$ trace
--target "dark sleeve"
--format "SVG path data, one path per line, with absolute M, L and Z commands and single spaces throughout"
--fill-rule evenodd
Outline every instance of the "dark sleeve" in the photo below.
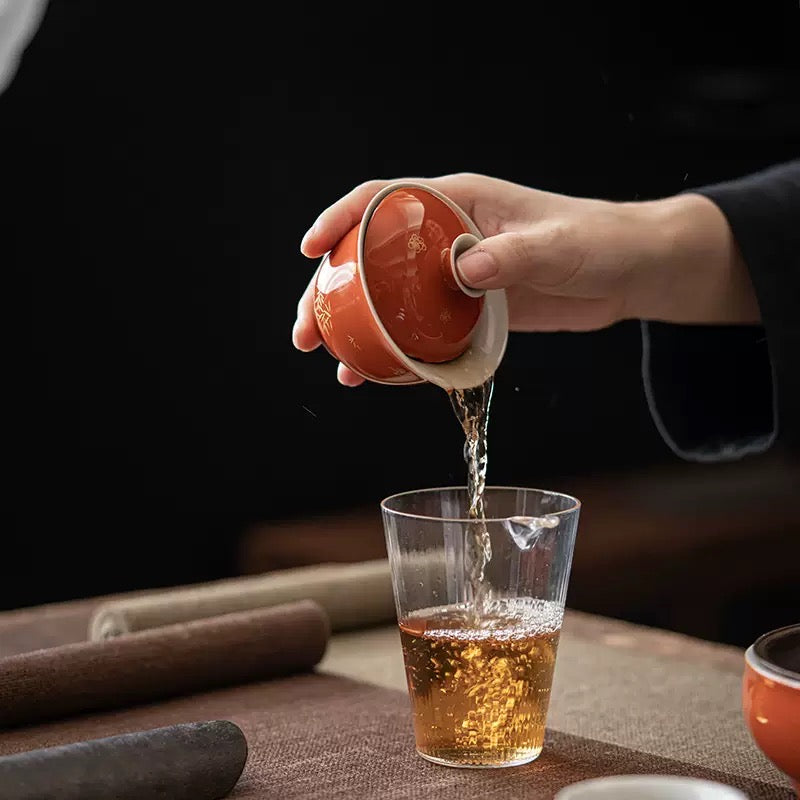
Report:
M 726 461 L 767 450 L 776 440 L 781 419 L 781 439 L 793 450 L 798 441 L 800 350 L 800 161 L 792 161 L 740 179 L 692 190 L 713 200 L 726 216 L 749 271 L 761 309 L 762 326 L 692 326 L 642 321 L 643 354 L 642 367 L 646 398 L 655 423 L 668 446 L 681 457 L 693 461 Z

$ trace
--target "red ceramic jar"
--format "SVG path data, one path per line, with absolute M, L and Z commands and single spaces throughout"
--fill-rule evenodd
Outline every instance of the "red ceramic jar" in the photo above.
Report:
M 763 635 L 746 651 L 743 684 L 743 704 L 745 720 L 757 745 L 776 767 L 793 780 L 798 798 L 800 798 L 800 623 L 772 631 Z

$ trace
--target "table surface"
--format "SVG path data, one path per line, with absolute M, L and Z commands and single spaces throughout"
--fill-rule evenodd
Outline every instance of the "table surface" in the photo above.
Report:
M 678 634 L 568 610 L 562 630 L 547 726 L 564 733 L 695 764 L 699 768 L 720 769 L 722 764 L 728 773 L 768 781 L 774 786 L 789 786 L 788 782 L 763 756 L 755 746 L 744 723 L 741 707 L 741 681 L 744 654 L 739 648 L 695 639 Z M 398 629 L 393 625 L 333 634 L 317 671 L 403 692 L 407 692 Z M 86 639 L 88 617 L 101 598 L 0 613 L 0 656 Z
M 755 747 L 743 719 L 741 703 L 742 649 L 574 611 L 567 611 L 562 629 L 547 725 L 561 732 L 716 769 L 724 762 L 728 771 L 746 777 L 756 776 L 790 786 Z M 395 625 L 333 636 L 319 670 L 406 692 L 406 682 L 399 633 Z M 690 732 L 686 728 L 693 715 L 703 721 Z

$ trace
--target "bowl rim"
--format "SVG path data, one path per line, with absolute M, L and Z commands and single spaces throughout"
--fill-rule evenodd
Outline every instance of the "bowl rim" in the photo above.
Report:
M 723 800 L 747 800 L 747 796 L 737 788 L 728 784 L 711 780 L 684 776 L 656 774 L 630 774 L 607 776 L 581 780 L 564 787 L 556 794 L 554 800 L 572 800 L 573 796 L 580 799 L 582 788 L 590 791 L 595 787 L 599 789 L 604 788 L 639 786 L 643 789 L 648 787 L 659 788 L 702 787 L 716 791 Z
M 448 390 L 455 388 L 467 388 L 459 382 L 443 380 L 441 373 L 457 375 L 459 364 L 469 354 L 471 348 L 452 361 L 434 365 L 409 357 L 398 347 L 382 323 L 371 298 L 364 269 L 364 249 L 367 229 L 372 216 L 380 202 L 392 192 L 405 188 L 411 188 L 427 192 L 447 205 L 464 223 L 470 232 L 480 240 L 484 238 L 472 219 L 455 202 L 438 190 L 419 181 L 400 180 L 389 183 L 375 194 L 363 213 L 359 226 L 357 245 L 357 267 L 365 299 L 371 315 L 382 336 L 385 345 L 391 353 L 410 373 L 419 377 L 419 381 L 409 382 L 405 385 L 430 382 Z M 489 290 L 484 295 L 485 301 L 476 325 L 476 331 L 486 320 L 487 316 L 496 314 L 501 303 L 507 316 L 505 290 Z M 498 354 L 497 364 L 484 378 L 490 378 L 503 358 L 508 340 L 508 324 L 501 325 L 503 341 Z M 376 383 L 395 383 L 367 378 Z
M 761 650 L 766 642 L 777 635 L 790 630 L 800 631 L 800 622 L 771 630 L 758 637 L 747 649 L 745 653 L 745 661 L 753 669 L 764 677 L 795 689 L 800 689 L 800 673 L 775 664 L 766 657 Z

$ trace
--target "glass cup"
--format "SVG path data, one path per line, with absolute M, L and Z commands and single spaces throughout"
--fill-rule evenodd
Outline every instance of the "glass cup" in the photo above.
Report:
M 470 519 L 467 491 L 462 487 L 447 487 L 400 493 L 382 500 L 381 506 L 412 709 L 417 753 L 438 764 L 466 767 L 502 767 L 529 763 L 542 752 L 548 706 L 580 508 L 579 500 L 557 492 L 511 487 L 486 487 L 484 495 L 485 520 Z

